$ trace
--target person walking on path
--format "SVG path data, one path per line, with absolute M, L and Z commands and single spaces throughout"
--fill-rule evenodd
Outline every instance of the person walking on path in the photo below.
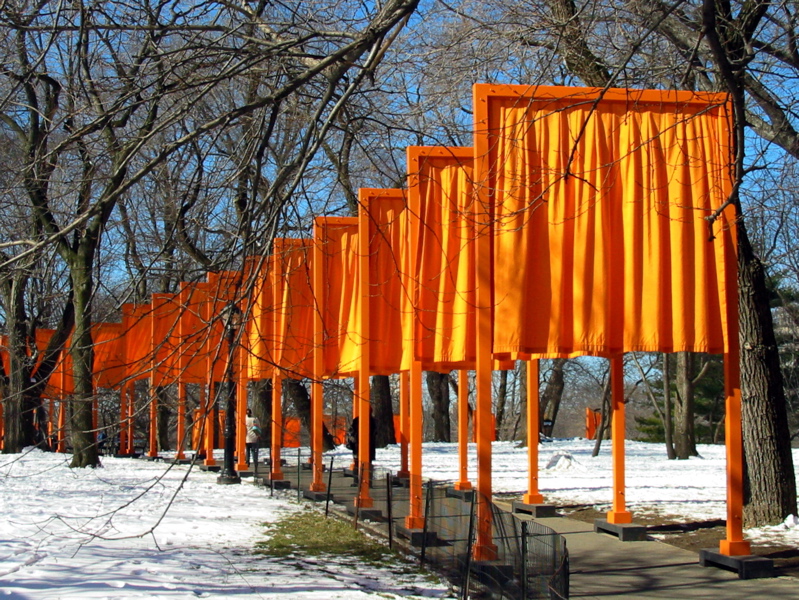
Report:
M 252 410 L 248 408 L 247 410 L 245 423 L 246 427 L 246 438 L 245 442 L 246 448 L 246 456 L 248 466 L 254 463 L 257 470 L 259 446 L 261 433 L 259 420 L 252 415 Z

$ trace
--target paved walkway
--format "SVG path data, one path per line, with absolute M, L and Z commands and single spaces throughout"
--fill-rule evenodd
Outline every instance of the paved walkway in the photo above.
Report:
M 621 542 L 613 536 L 594 532 L 591 524 L 564 518 L 534 519 L 565 536 L 570 558 L 570 598 L 596 600 L 635 599 L 682 600 L 699 599 L 742 600 L 770 599 L 777 600 L 799 599 L 799 579 L 788 577 L 748 580 L 739 580 L 737 574 L 716 568 L 705 568 L 698 565 L 698 554 L 656 541 Z

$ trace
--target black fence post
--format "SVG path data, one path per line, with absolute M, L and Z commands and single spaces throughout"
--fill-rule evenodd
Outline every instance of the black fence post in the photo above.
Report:
M 388 536 L 388 541 L 389 549 L 393 549 L 393 525 L 392 502 L 392 476 L 390 472 L 386 472 L 386 508 L 387 514 Z
M 424 564 L 426 555 L 427 539 L 428 525 L 430 517 L 430 505 L 432 493 L 432 480 L 428 480 L 426 488 L 426 493 L 424 513 L 422 542 L 420 560 L 421 564 Z
M 302 498 L 301 473 L 302 473 L 301 454 L 301 449 L 302 448 L 298 447 L 297 460 L 297 498 L 299 502 Z
M 520 580 L 522 598 L 526 599 L 528 596 L 528 565 L 527 561 L 528 555 L 528 523 L 525 521 L 521 521 L 521 538 L 520 542 L 521 564 L 521 569 Z
M 470 582 L 471 559 L 473 546 L 475 507 L 477 500 L 477 491 L 475 490 L 472 495 L 470 507 L 469 522 L 467 538 L 467 547 L 465 561 L 465 567 L 463 576 L 462 595 L 462 600 L 467 600 L 469 591 Z
M 329 511 L 329 506 L 332 496 L 332 479 L 333 469 L 335 457 L 331 455 L 330 467 L 328 475 L 328 479 L 326 499 L 325 508 L 325 517 L 328 517 Z

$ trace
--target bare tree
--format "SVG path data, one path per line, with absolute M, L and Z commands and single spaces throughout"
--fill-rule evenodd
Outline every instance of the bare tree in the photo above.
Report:
M 8 3 L 0 7 L 6 39 L 15 41 L 3 48 L 4 86 L 0 110 L 4 124 L 16 134 L 23 152 L 22 187 L 31 212 L 32 244 L 9 260 L 19 263 L 52 244 L 67 267 L 73 294 L 74 326 L 71 345 L 75 387 L 71 425 L 75 467 L 96 465 L 98 460 L 92 432 L 92 303 L 96 285 L 94 273 L 102 236 L 119 201 L 181 149 L 196 143 L 203 161 L 211 161 L 212 142 L 220 132 L 253 115 L 264 131 L 251 156 L 265 163 L 281 122 L 293 122 L 296 142 L 290 154 L 269 157 L 270 177 L 264 186 L 244 199 L 245 212 L 234 202 L 240 222 L 233 220 L 227 249 L 240 253 L 251 239 L 251 221 L 256 218 L 263 236 L 274 235 L 277 220 L 336 117 L 355 89 L 374 71 L 391 39 L 389 33 L 415 9 L 416 1 L 393 0 L 370 11 L 360 7 L 349 20 L 327 12 L 263 2 L 253 6 L 200 2 L 188 7 L 167 3 L 155 5 L 145 1 L 99 5 L 44 3 L 33 5 Z M 255 72 L 264 74 L 252 94 L 225 93 L 230 84 Z

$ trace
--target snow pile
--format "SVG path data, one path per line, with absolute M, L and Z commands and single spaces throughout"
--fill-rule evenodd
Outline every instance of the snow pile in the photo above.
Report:
M 555 452 L 546 465 L 545 470 L 550 472 L 557 471 L 561 472 L 569 470 L 573 468 L 578 468 L 584 470 L 582 466 L 577 462 L 573 455 L 568 452 Z

